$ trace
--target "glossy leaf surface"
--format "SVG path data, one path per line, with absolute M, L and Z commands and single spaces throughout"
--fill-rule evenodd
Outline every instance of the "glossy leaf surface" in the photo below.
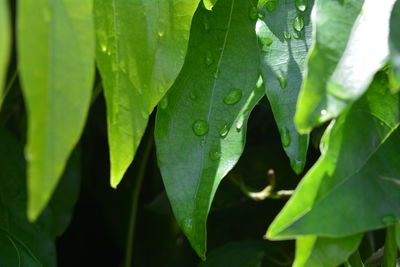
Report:
M 377 71 L 386 63 L 389 51 L 387 39 L 389 32 L 389 19 L 394 0 L 384 1 L 367 0 L 363 1 L 339 1 L 321 0 L 317 2 L 315 13 L 315 37 L 315 42 L 308 58 L 307 69 L 307 74 L 299 96 L 298 107 L 295 119 L 298 129 L 302 132 L 309 132 L 313 127 L 339 115 L 348 105 L 356 100 L 365 92 Z
M 294 124 L 294 117 L 296 109 L 297 98 L 303 78 L 306 56 L 311 45 L 311 30 L 310 15 L 312 6 L 315 1 L 308 1 L 306 12 L 300 12 L 296 6 L 296 0 L 279 2 L 271 12 L 267 2 L 266 7 L 261 10 L 266 13 L 264 18 L 257 21 L 256 30 L 261 50 L 262 73 L 266 92 L 268 98 L 280 133 L 283 147 L 291 162 L 292 169 L 297 173 L 300 173 L 304 167 L 307 151 L 309 138 L 307 134 L 301 136 L 297 131 Z
M 0 109 L 2 104 L 4 91 L 5 81 L 7 70 L 9 58 L 10 51 L 11 33 L 10 27 L 11 27 L 9 19 L 10 19 L 8 4 L 8 0 L 0 0 Z
M 332 238 L 312 236 L 303 236 L 296 239 L 296 257 L 293 266 L 296 267 L 335 267 L 346 261 L 349 257 L 357 248 L 361 240 L 362 236 L 360 233 L 352 236 L 340 238 Z
M 131 163 L 146 127 L 149 115 L 162 97 L 173 83 L 182 67 L 186 53 L 192 16 L 199 2 L 198 0 L 170 0 L 166 1 L 144 0 L 117 0 L 111 1 L 95 0 L 95 18 L 97 41 L 97 62 L 102 78 L 107 106 L 108 135 L 110 151 L 111 171 L 111 184 L 113 188 L 119 184 L 126 170 Z
M 158 160 L 166 190 L 178 223 L 200 257 L 205 258 L 206 246 L 206 219 L 216 190 L 221 180 L 235 164 L 242 153 L 245 141 L 247 119 L 251 111 L 263 94 L 262 89 L 254 90 L 259 74 L 259 60 L 257 40 L 254 30 L 255 20 L 249 19 L 248 10 L 255 4 L 251 1 L 219 0 L 214 7 L 212 12 L 199 8 L 194 18 L 192 28 L 187 57 L 183 68 L 177 80 L 165 98 L 161 101 L 157 115 L 155 134 Z
M 70 154 L 80 137 L 85 121 L 89 107 L 94 73 L 94 35 L 92 19 L 92 0 L 62 0 L 50 1 L 20 0 L 18 8 L 18 46 L 19 66 L 22 85 L 28 116 L 28 143 L 26 149 L 26 158 L 28 162 L 28 216 L 30 220 L 35 220 L 47 204 L 63 172 L 66 163 Z
M 267 236 L 273 239 L 286 239 L 301 235 L 336 236 L 344 236 L 359 232 L 385 227 L 389 220 L 396 221 L 400 215 L 399 211 L 400 195 L 398 188 L 400 169 L 400 158 L 396 156 L 400 141 L 400 132 L 397 128 L 400 120 L 399 101 L 399 95 L 393 95 L 389 93 L 387 74 L 382 72 L 377 76 L 368 93 L 334 122 L 330 126 L 321 141 L 321 157 L 300 183 L 293 196 L 268 229 Z

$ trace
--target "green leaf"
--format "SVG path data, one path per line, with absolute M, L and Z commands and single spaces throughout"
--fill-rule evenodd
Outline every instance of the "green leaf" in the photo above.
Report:
M 266 253 L 266 242 L 258 241 L 242 241 L 238 242 L 234 242 L 228 243 L 211 251 L 206 261 L 199 264 L 199 267 L 218 267 L 222 266 L 237 267 L 260 267 L 263 261 L 263 259 Z
M 311 236 L 301 236 L 296 239 L 296 257 L 293 266 L 296 267 L 335 267 L 346 261 L 349 257 L 358 247 L 362 238 L 362 234 L 358 234 L 341 238 L 334 238 Z
M 259 60 L 257 40 L 254 30 L 255 20 L 249 18 L 248 11 L 255 4 L 251 1 L 219 0 L 212 12 L 199 8 L 193 21 L 187 57 L 183 69 L 175 83 L 161 103 L 157 115 L 155 136 L 157 148 L 157 155 L 167 193 L 177 220 L 196 252 L 204 259 L 206 250 L 206 220 L 216 190 L 221 180 L 238 160 L 243 150 L 245 140 L 247 119 L 251 111 L 263 94 L 262 89 L 254 90 L 259 74 Z M 210 26 L 205 27 L 205 20 Z
M 363 267 L 365 266 L 363 262 L 362 261 L 361 256 L 359 252 L 360 251 L 357 251 L 351 255 L 346 263 L 345 262 L 345 267 Z
M 94 73 L 94 35 L 92 19 L 92 0 L 56 0 L 51 2 L 43 0 L 20 0 L 18 8 L 18 44 L 19 66 L 22 85 L 28 116 L 28 141 L 26 149 L 26 156 L 28 163 L 28 216 L 30 220 L 35 220 L 47 204 L 62 174 L 69 155 L 78 141 L 83 129 L 89 107 Z
M 389 37 L 390 57 L 392 65 L 394 77 L 393 77 L 395 85 L 394 90 L 397 93 L 400 89 L 400 29 L 399 25 L 400 17 L 400 1 L 397 1 L 393 8 L 391 15 L 390 22 L 390 33 Z
M 396 235 L 395 233 L 396 237 L 396 241 L 398 249 L 400 249 L 400 224 L 397 224 L 396 227 Z
M 11 41 L 10 21 L 9 15 L 8 0 L 0 0 L 0 109 L 2 104 L 4 91 L 5 80 L 7 72 L 9 57 L 10 51 L 11 45 L 10 47 Z
M 365 92 L 373 78 L 374 74 L 385 64 L 388 54 L 388 35 L 390 12 L 395 0 L 383 1 L 368 0 L 362 1 L 345 0 L 341 1 L 319 0 L 316 5 L 315 14 L 314 44 L 308 58 L 307 69 L 307 74 L 301 89 L 298 102 L 298 108 L 295 118 L 296 125 L 301 132 L 309 132 L 313 127 L 339 115 L 348 105 L 360 97 Z
M 203 0 L 203 3 L 204 5 L 207 10 L 212 10 L 213 6 L 216 4 L 217 0 Z
M 14 246 L 15 252 L 11 254 L 1 254 L 8 257 L 3 260 L 14 260 L 16 253 L 18 256 L 18 261 L 29 261 L 33 263 L 32 265 L 20 265 L 23 266 L 56 266 L 55 255 L 55 247 L 52 240 L 52 236 L 38 223 L 32 224 L 27 221 L 26 214 L 26 198 L 25 181 L 24 177 L 25 173 L 23 153 L 22 146 L 7 132 L 0 127 L 0 231 Z M 3 265 L 6 266 L 19 266 L 17 265 Z
M 292 169 L 298 174 L 303 170 L 305 164 L 309 138 L 308 134 L 300 135 L 297 131 L 294 124 L 294 117 L 296 109 L 296 104 L 298 95 L 304 74 L 304 69 L 307 52 L 311 44 L 311 34 L 310 13 L 314 1 L 309 1 L 307 8 L 304 12 L 299 12 L 296 6 L 296 0 L 282 2 L 276 5 L 273 11 L 269 11 L 263 19 L 258 21 L 256 25 L 256 30 L 261 48 L 262 75 L 264 80 L 265 90 L 281 135 L 281 139 L 284 149 L 290 160 Z
M 282 239 L 291 238 L 301 235 L 313 235 L 333 237 L 338 237 L 373 229 L 384 228 L 389 220 L 396 220 L 396 216 L 400 217 L 400 193 L 398 189 L 400 176 L 400 159 L 397 155 L 400 144 L 400 131 L 396 130 L 399 124 L 400 115 L 399 106 L 399 95 L 393 95 L 389 93 L 387 74 L 380 72 L 364 97 L 348 109 L 331 125 L 321 141 L 321 157 L 300 183 L 293 196 L 268 229 L 267 236 L 273 239 Z
M 398 249 L 396 243 L 396 225 L 392 225 L 387 228 L 386 232 L 386 236 L 384 248 L 383 267 L 395 267 L 397 262 L 397 251 Z
M 195 11 L 199 1 L 191 0 L 179 0 L 159 1 L 137 0 L 111 1 L 95 0 L 95 18 L 97 41 L 97 63 L 102 77 L 107 107 L 108 135 L 110 151 L 111 171 L 111 186 L 115 188 L 119 183 L 134 157 L 137 148 L 144 133 L 148 120 L 149 115 L 162 97 L 173 83 L 182 67 L 186 53 L 192 16 Z

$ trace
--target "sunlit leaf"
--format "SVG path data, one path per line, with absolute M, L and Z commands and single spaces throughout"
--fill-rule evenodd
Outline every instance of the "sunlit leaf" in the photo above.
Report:
M 211 10 L 212 10 L 213 6 L 216 4 L 217 0 L 203 0 L 204 5 L 206 9 Z
M 386 62 L 389 51 L 388 45 L 389 23 L 390 13 L 395 0 L 381 1 L 370 0 L 360 1 L 345 0 L 341 1 L 319 0 L 316 5 L 314 21 L 315 29 L 314 44 L 308 58 L 306 77 L 299 95 L 298 107 L 295 119 L 298 129 L 302 132 L 308 132 L 317 125 L 337 116 L 351 103 L 360 97 L 367 89 L 375 74 Z
M 182 67 L 186 52 L 192 16 L 199 2 L 198 0 L 180 0 L 160 1 L 138 0 L 111 1 L 95 0 L 95 18 L 97 41 L 97 62 L 102 78 L 107 106 L 108 135 L 110 151 L 111 171 L 111 186 L 116 188 L 131 163 L 146 127 L 149 115 L 165 93 L 171 86 Z
M 0 0 L 0 109 L 2 104 L 3 98 L 5 81 L 7 70 L 10 51 L 10 47 L 11 37 L 9 16 L 8 1 L 6 0 Z
M 393 77 L 395 85 L 393 89 L 396 92 L 400 90 L 400 29 L 399 25 L 400 19 L 400 1 L 397 0 L 396 4 L 394 6 L 391 14 L 390 23 L 389 48 L 390 46 L 390 57 L 393 69 Z
M 28 143 L 26 149 L 26 157 L 28 164 L 28 216 L 30 220 L 36 219 L 48 202 L 62 174 L 69 156 L 81 135 L 89 107 L 94 73 L 94 35 L 92 19 L 92 0 L 56 0 L 51 2 L 43 0 L 20 0 L 18 8 L 18 49 L 20 76 L 28 115 Z
M 304 74 L 305 61 L 308 50 L 311 45 L 311 34 L 310 13 L 314 1 L 309 1 L 304 12 L 299 11 L 297 2 L 294 0 L 279 2 L 272 10 L 268 5 L 260 12 L 266 12 L 265 17 L 257 21 L 256 30 L 261 48 L 262 73 L 266 92 L 279 129 L 283 146 L 291 162 L 292 169 L 299 174 L 304 168 L 308 145 L 309 135 L 300 135 L 295 128 L 294 121 L 297 99 Z
M 221 180 L 238 160 L 243 150 L 245 140 L 247 119 L 251 111 L 263 94 L 262 89 L 254 90 L 259 74 L 259 60 L 257 40 L 254 30 L 256 20 L 249 17 L 248 10 L 255 4 L 251 1 L 219 0 L 214 7 L 212 12 L 199 8 L 194 18 L 186 61 L 178 79 L 160 104 L 157 116 L 155 136 L 156 140 L 158 161 L 168 196 L 178 223 L 200 257 L 205 258 L 206 246 L 206 219 L 216 190 Z
M 389 94 L 388 81 L 386 73 L 380 72 L 377 76 L 366 95 L 352 106 L 329 127 L 322 140 L 321 157 L 300 183 L 293 196 L 268 229 L 267 236 L 273 239 L 291 238 L 303 235 L 313 235 L 338 237 L 373 229 L 383 228 L 389 223 L 396 222 L 400 215 L 400 193 L 399 189 L 400 171 L 400 159 L 397 155 L 400 144 L 400 132 L 397 128 L 400 120 L 399 95 Z

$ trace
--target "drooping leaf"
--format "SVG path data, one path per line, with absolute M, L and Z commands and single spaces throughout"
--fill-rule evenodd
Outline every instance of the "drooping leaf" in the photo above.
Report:
M 216 4 L 217 0 L 203 0 L 204 5 L 207 10 L 212 10 L 213 6 Z
M 205 259 L 206 245 L 206 222 L 209 209 L 216 190 L 221 180 L 239 159 L 244 147 L 247 121 L 249 114 L 263 93 L 261 88 L 254 90 L 259 74 L 259 60 L 257 40 L 254 30 L 255 20 L 249 18 L 248 11 L 255 3 L 250 1 L 219 0 L 214 7 L 212 12 L 199 8 L 193 21 L 187 57 L 183 69 L 175 83 L 161 103 L 157 115 L 155 134 L 158 160 L 166 190 L 178 223 L 188 238 L 192 246 L 201 257 Z
M 51 2 L 43 0 L 20 0 L 18 8 L 18 52 L 21 81 L 28 114 L 28 142 L 26 150 L 26 157 L 28 164 L 28 216 L 30 220 L 35 220 L 47 204 L 62 174 L 69 156 L 80 136 L 83 128 L 89 107 L 94 73 L 94 33 L 92 19 L 92 0 L 56 0 Z
M 301 236 L 296 239 L 296 257 L 293 266 L 296 267 L 335 267 L 346 261 L 349 257 L 357 248 L 362 238 L 362 234 L 357 234 L 351 236 L 340 238 L 334 238 L 311 236 Z
M 9 16 L 8 1 L 6 0 L 0 0 L 0 109 L 2 104 L 3 98 L 5 81 L 7 70 L 9 58 L 10 50 L 11 36 Z
M 95 18 L 97 41 L 97 63 L 102 77 L 107 107 L 108 135 L 110 151 L 111 171 L 111 186 L 116 188 L 131 163 L 146 127 L 149 115 L 165 93 L 172 85 L 182 67 L 186 52 L 192 16 L 199 2 L 198 0 L 175 0 L 163 1 L 135 0 L 111 1 L 95 0 Z
M 367 89 L 375 74 L 385 63 L 389 52 L 388 45 L 389 23 L 390 13 L 395 0 L 381 1 L 370 0 L 360 1 L 345 0 L 341 1 L 319 0 L 316 5 L 315 16 L 314 44 L 308 58 L 307 69 L 307 74 L 300 92 L 295 119 L 296 125 L 301 132 L 308 132 L 317 125 L 337 116 L 351 103 L 360 97 Z
M 199 267 L 218 267 L 222 266 L 239 267 L 259 267 L 262 265 L 263 259 L 266 253 L 266 242 L 258 241 L 242 241 L 238 242 L 233 242 L 229 243 L 217 248 L 210 252 L 208 257 L 206 261 L 199 264 Z
M 28 222 L 26 215 L 26 202 L 27 198 L 24 159 L 22 145 L 18 143 L 16 139 L 4 129 L 0 127 L 0 248 L 0 266 L 56 266 L 56 255 L 54 239 L 62 233 L 69 223 L 79 190 L 80 170 L 79 162 L 76 153 L 74 153 L 66 168 L 66 171 L 61 180 L 47 208 L 35 223 Z M 16 262 L 20 264 L 11 264 Z
M 398 189 L 400 176 L 400 159 L 397 155 L 400 144 L 400 132 L 397 128 L 400 120 L 399 95 L 393 95 L 389 93 L 387 74 L 381 72 L 376 77 L 367 94 L 350 108 L 331 125 L 321 141 L 321 148 L 322 156 L 302 180 L 293 196 L 268 229 L 267 236 L 273 239 L 291 238 L 302 235 L 314 235 L 336 237 L 344 236 L 368 230 L 382 228 L 391 220 L 396 222 L 396 216 L 400 216 L 400 193 Z
M 393 7 L 390 20 L 390 33 L 389 37 L 390 57 L 391 61 L 393 70 L 393 77 L 395 85 L 392 91 L 396 92 L 400 90 L 400 29 L 399 25 L 400 17 L 400 1 L 397 1 Z
M 292 169 L 297 173 L 300 173 L 304 167 L 308 147 L 309 135 L 300 135 L 295 128 L 294 121 L 297 99 L 304 74 L 304 69 L 307 52 L 311 44 L 311 33 L 310 14 L 314 1 L 309 1 L 303 12 L 299 10 L 299 5 L 296 0 L 287 1 L 275 2 L 274 8 L 271 8 L 271 3 L 268 2 L 266 7 L 267 13 L 263 19 L 258 21 L 256 25 L 256 30 L 261 48 L 261 54 L 262 72 L 266 93 L 270 103 L 280 133 L 283 146 L 290 160 Z

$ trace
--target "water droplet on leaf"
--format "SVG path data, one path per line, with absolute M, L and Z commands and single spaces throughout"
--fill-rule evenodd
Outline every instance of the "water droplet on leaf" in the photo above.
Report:
M 270 12 L 273 12 L 277 7 L 277 0 L 269 0 L 265 5 L 267 10 Z
M 303 12 L 307 9 L 308 5 L 308 0 L 296 0 L 295 3 L 296 8 L 300 11 Z
M 293 27 L 296 31 L 300 32 L 304 27 L 304 21 L 303 16 L 300 15 L 296 17 L 293 21 Z
M 285 147 L 289 146 L 291 142 L 289 130 L 285 127 L 284 127 L 279 130 L 281 138 L 282 145 Z
M 220 75 L 220 71 L 218 68 L 214 73 L 214 78 L 217 79 L 218 79 Z
M 259 11 L 261 12 L 257 12 L 259 13 L 257 14 L 259 19 L 263 19 L 265 17 L 265 13 L 263 11 Z
M 244 116 L 243 116 L 239 117 L 239 118 L 236 123 L 236 129 L 238 132 L 242 129 L 244 122 Z
M 210 151 L 209 156 L 211 160 L 216 161 L 220 159 L 221 157 L 221 152 L 216 150 L 214 151 Z
M 209 127 L 207 122 L 203 120 L 197 120 L 193 123 L 192 128 L 194 133 L 199 136 L 202 136 L 208 133 Z
M 285 77 L 283 76 L 278 76 L 277 78 L 279 82 L 281 88 L 283 89 L 287 87 L 287 81 Z
M 387 226 L 392 225 L 398 223 L 398 219 L 396 215 L 391 214 L 387 214 L 389 215 L 386 215 L 381 218 L 381 222 L 385 225 Z
M 301 32 L 297 32 L 293 34 L 293 37 L 296 39 L 300 39 L 302 35 Z
M 295 160 L 291 162 L 291 166 L 293 170 L 296 174 L 300 174 L 301 170 L 302 171 L 304 167 L 304 161 L 299 160 Z
M 237 103 L 241 100 L 242 96 L 242 90 L 240 89 L 235 88 L 231 88 L 225 96 L 223 102 L 228 105 L 233 105 Z
M 226 137 L 229 131 L 230 126 L 229 124 L 225 124 L 221 129 L 219 132 L 219 133 L 222 138 Z
M 284 37 L 286 40 L 290 40 L 291 38 L 291 33 L 287 32 L 284 33 Z

